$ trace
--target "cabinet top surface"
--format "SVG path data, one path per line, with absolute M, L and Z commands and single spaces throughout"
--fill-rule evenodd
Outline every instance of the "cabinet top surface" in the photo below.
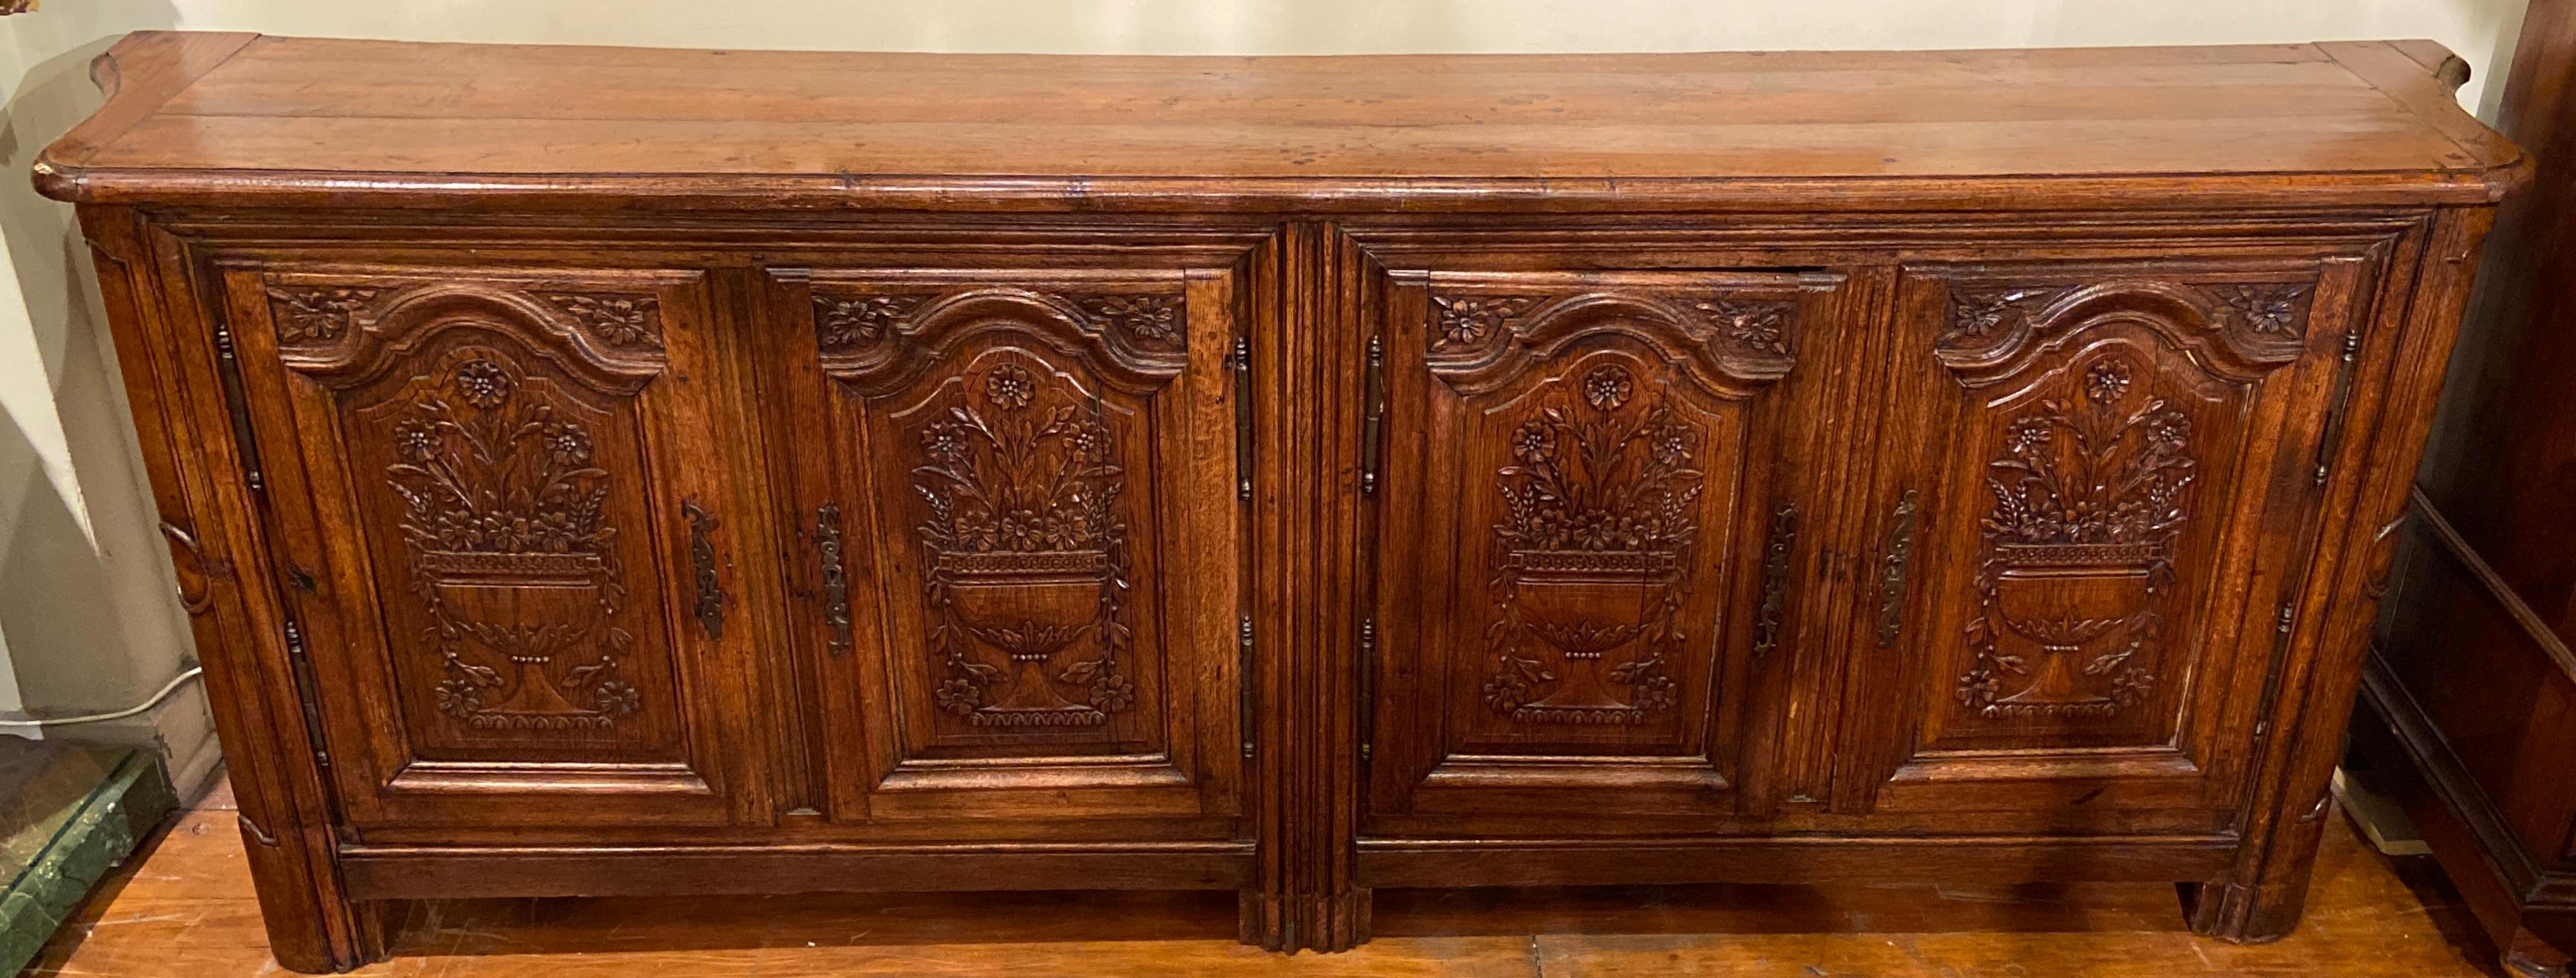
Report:
M 2425 41 L 2254 46 L 1903 52 L 1267 57 L 1064 56 L 785 52 L 444 44 L 157 32 L 127 37 L 94 70 L 110 101 L 38 159 L 38 183 L 49 195 L 82 201 L 300 205 L 629 203 L 654 206 L 1134 209 L 1749 209 L 1938 206 L 2021 208 L 2277 202 L 2429 203 L 2492 201 L 2521 178 L 2521 152 L 2463 112 L 2434 72 L 2447 53 Z

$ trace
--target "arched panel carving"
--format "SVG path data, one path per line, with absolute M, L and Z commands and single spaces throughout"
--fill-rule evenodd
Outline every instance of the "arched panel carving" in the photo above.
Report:
M 542 283 L 454 280 L 407 285 L 355 285 L 336 283 L 271 282 L 266 293 L 283 363 L 339 389 L 365 385 L 412 359 L 449 329 L 477 329 L 506 335 L 532 354 L 604 391 L 631 395 L 664 368 L 660 299 L 648 292 L 575 291 Z
M 867 397 L 881 397 L 915 384 L 938 364 L 984 337 L 1004 333 L 1038 342 L 1056 354 L 1078 359 L 1103 381 L 1132 393 L 1146 393 L 1166 384 L 1187 366 L 1186 318 L 1181 295 L 1143 292 L 1058 292 L 997 285 L 970 284 L 939 291 L 865 289 L 819 282 L 813 284 L 810 305 L 825 372 Z
M 2044 343 L 2109 321 L 2129 321 L 2151 328 L 2203 370 L 2236 380 L 2249 380 L 2297 359 L 2304 349 L 2306 323 L 2314 282 L 2184 282 L 2147 280 L 2112 280 L 2065 286 L 2038 284 L 1997 285 L 1968 280 L 1951 282 L 1947 313 L 1934 354 L 1972 388 L 1997 383 L 2028 370 Z
M 310 379 L 330 406 L 383 612 L 391 677 L 411 748 L 432 760 L 673 760 L 681 725 L 672 649 L 656 581 L 645 441 L 650 387 L 666 366 L 662 301 L 650 283 L 501 276 L 428 280 L 269 277 L 264 292 L 283 368 Z
M 1432 373 L 1461 393 L 1472 396 L 1501 388 L 1580 341 L 1617 335 L 1652 349 L 1660 362 L 1715 398 L 1744 399 L 1786 376 L 1795 363 L 1796 292 L 1765 291 L 1645 292 L 1586 291 L 1567 295 L 1431 294 L 1426 362 Z
M 1956 745 L 2019 745 L 2031 742 L 2146 745 L 2170 738 L 2199 632 L 2212 626 L 2205 598 L 2230 500 L 2224 491 L 2249 443 L 2248 408 L 2269 377 L 2304 357 L 2312 283 L 2241 281 L 2214 274 L 2213 280 L 2120 278 L 2072 285 L 1952 282 L 1933 357 L 1966 389 L 1975 474 L 1956 488 L 1975 523 L 1973 570 L 1968 572 L 1941 740 Z

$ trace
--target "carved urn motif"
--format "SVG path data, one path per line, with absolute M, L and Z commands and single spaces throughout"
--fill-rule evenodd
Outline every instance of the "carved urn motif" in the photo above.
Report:
M 2134 376 L 2129 360 L 2107 356 L 2096 360 L 2082 373 L 2080 398 L 2044 400 L 2007 426 L 2002 456 L 1989 464 L 1989 487 L 1995 502 L 1985 521 L 1986 548 L 1976 576 L 1980 612 L 1966 626 L 1974 661 L 1958 681 L 1955 696 L 1974 715 L 1990 719 L 2110 716 L 2145 701 L 2153 692 L 2163 620 L 2158 608 L 2173 583 L 2172 551 L 2185 517 L 2184 491 L 2193 479 L 2195 462 L 2187 453 L 2190 419 Z
M 929 514 L 917 529 L 925 547 L 925 590 L 931 618 L 931 644 L 942 673 L 934 696 L 940 708 L 979 727 L 1098 725 L 1133 702 L 1135 688 L 1119 671 L 1130 633 L 1122 614 L 1126 590 L 1125 528 L 1116 509 L 1124 479 L 1100 402 L 1076 396 L 1068 381 L 1051 382 L 1044 364 L 1003 357 L 969 372 L 962 392 L 918 434 L 925 462 L 914 470 L 914 485 Z
M 604 730 L 641 707 L 638 692 L 616 676 L 632 638 L 613 624 L 623 594 L 603 510 L 608 498 L 607 471 L 594 466 L 591 432 L 560 413 L 493 352 L 469 350 L 450 356 L 444 382 L 412 397 L 391 430 L 398 459 L 385 472 L 406 513 L 400 527 L 409 551 L 415 591 L 430 621 L 423 640 L 438 650 L 446 676 L 437 689 L 440 710 L 476 730 Z
M 1678 699 L 1671 661 L 1680 650 L 1679 617 L 1683 561 L 1692 540 L 1702 473 L 1692 468 L 1700 434 L 1655 396 L 1641 397 L 1629 368 L 1605 363 L 1582 374 L 1573 395 L 1546 399 L 1511 437 L 1512 461 L 1498 470 L 1506 510 L 1494 529 L 1502 557 L 1492 588 L 1500 611 L 1486 638 L 1498 666 L 1484 686 L 1488 706 L 1518 722 L 1593 724 L 1640 722 Z

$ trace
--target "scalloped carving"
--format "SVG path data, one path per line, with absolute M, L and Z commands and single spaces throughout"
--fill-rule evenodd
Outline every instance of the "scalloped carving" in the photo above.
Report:
M 1950 299 L 1950 315 L 1938 341 L 1941 345 L 1984 344 L 2018 328 L 2025 329 L 2032 325 L 2032 318 L 2064 290 L 2026 288 L 1969 290 L 1953 288 Z
M 1435 334 L 1426 359 L 1431 372 L 1463 394 L 1496 390 L 1580 341 L 1612 335 L 1626 337 L 1653 349 L 1656 356 L 1711 396 L 1739 400 L 1786 376 L 1793 367 L 1798 304 L 1794 299 L 1766 296 L 1756 292 L 1674 292 L 1620 289 L 1562 296 L 1431 296 L 1432 307 L 1443 322 L 1479 342 L 1448 344 Z

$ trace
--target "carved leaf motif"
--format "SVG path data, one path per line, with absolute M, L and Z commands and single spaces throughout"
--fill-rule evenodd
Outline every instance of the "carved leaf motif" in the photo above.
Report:
M 497 353 L 468 350 L 451 357 L 442 380 L 415 393 L 388 433 L 397 457 L 384 471 L 405 512 L 398 526 L 409 552 L 414 592 L 431 623 L 422 638 L 439 651 L 448 677 L 436 690 L 440 710 L 476 730 L 562 731 L 606 728 L 641 709 L 640 694 L 616 675 L 633 638 L 613 624 L 624 593 L 613 544 L 617 531 L 604 520 L 610 474 L 594 462 L 595 445 L 588 427 L 562 414 Z M 491 591 L 515 587 L 522 598 L 494 600 Z
M 831 296 L 817 293 L 812 301 L 821 351 L 831 352 L 882 340 L 926 300 L 925 296 L 909 295 Z
M 1129 589 L 1126 529 L 1117 509 L 1126 474 L 1116 461 L 1114 435 L 1098 400 L 1086 399 L 1043 367 L 1006 359 L 980 368 L 917 435 L 923 462 L 913 470 L 913 485 L 928 515 L 915 529 L 924 546 L 926 602 L 932 621 L 930 643 L 944 670 L 934 697 L 941 709 L 975 724 L 993 726 L 1071 726 L 1097 724 L 1134 703 L 1135 688 L 1119 669 L 1132 637 L 1123 606 Z M 1051 669 L 1060 652 L 1084 646 L 1083 659 Z M 979 647 L 1001 652 L 1007 667 L 985 661 Z M 1079 689 L 1071 700 L 1053 682 Z
M 2211 293 L 2221 300 L 2239 322 L 2255 333 L 2263 335 L 2296 335 L 2304 323 L 2312 291 L 2312 286 L 2295 283 L 2261 283 L 2257 284 L 2233 284 L 2210 287 Z
M 1123 335 L 1138 345 L 1152 347 L 1179 347 L 1184 340 L 1181 312 L 1184 300 L 1177 296 L 1137 295 L 1104 295 L 1081 298 L 1076 303 L 1087 315 L 1114 333 Z
M 662 345 L 659 327 L 658 299 L 648 296 L 565 293 L 554 293 L 544 296 L 547 300 L 561 308 L 590 334 L 611 346 L 659 349 Z
M 281 344 L 292 345 L 336 340 L 349 330 L 354 312 L 374 300 L 383 290 L 372 288 L 329 286 L 291 287 L 273 286 L 267 291 Z
M 1538 304 L 1538 298 L 1523 296 L 1432 296 L 1438 320 L 1439 335 L 1432 344 L 1434 349 L 1455 345 L 1472 345 L 1480 342 L 1511 320 L 1526 314 Z

